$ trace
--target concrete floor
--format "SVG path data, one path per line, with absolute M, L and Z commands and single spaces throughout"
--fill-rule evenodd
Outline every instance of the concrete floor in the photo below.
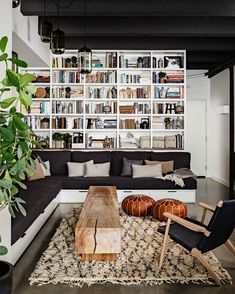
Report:
M 136 286 L 127 286 L 107 284 L 81 288 L 75 287 L 72 288 L 67 285 L 56 285 L 34 286 L 30 286 L 28 282 L 28 278 L 33 271 L 36 263 L 39 259 L 42 253 L 47 247 L 61 220 L 71 206 L 63 204 L 58 207 L 41 230 L 15 266 L 13 294 L 73 294 L 77 293 L 84 294 L 97 294 L 101 293 L 124 294 L 144 294 L 186 293 L 195 294 L 199 293 L 208 294 L 216 294 L 221 293 L 225 294 L 230 293 L 235 293 L 235 286 L 225 286 L 219 287 L 213 286 L 200 286 L 192 284 L 187 285 L 173 284 L 166 284 L 159 286 L 146 286 L 142 285 Z M 229 192 L 228 188 L 210 179 L 198 179 L 197 202 L 206 202 L 214 206 L 220 199 L 229 199 Z M 235 284 L 235 257 L 223 246 L 214 251 L 215 254 L 229 272 Z M 200 217 L 200 211 L 195 203 L 189 206 L 189 215 L 198 218 Z M 230 240 L 235 244 L 235 231 Z

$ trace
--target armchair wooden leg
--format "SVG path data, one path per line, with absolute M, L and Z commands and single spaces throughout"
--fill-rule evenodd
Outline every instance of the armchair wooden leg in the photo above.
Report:
M 225 246 L 235 255 L 235 246 L 230 242 L 232 241 L 228 240 L 225 242 Z
M 159 270 L 160 270 L 163 264 L 164 259 L 166 254 L 168 241 L 169 239 L 169 231 L 170 227 L 171 219 L 168 218 L 165 232 L 163 243 L 162 249 L 160 257 L 159 266 Z
M 191 252 L 193 256 L 197 258 L 207 270 L 209 273 L 220 287 L 221 284 L 220 277 L 214 272 L 212 267 L 211 266 L 207 261 L 205 257 L 203 255 L 197 248 L 193 248 Z
M 204 225 L 205 217 L 206 217 L 207 209 L 205 208 L 203 208 L 201 219 L 201 223 L 203 223 Z

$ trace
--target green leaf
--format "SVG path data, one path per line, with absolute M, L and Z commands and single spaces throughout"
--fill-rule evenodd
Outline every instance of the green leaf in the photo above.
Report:
M 0 256 L 6 255 L 8 253 L 8 249 L 4 246 L 0 246 Z
M 7 77 L 10 82 L 13 86 L 18 87 L 20 86 L 19 77 L 20 76 L 13 71 L 14 70 L 7 69 L 6 74 L 7 72 Z
M 27 216 L 25 215 L 27 214 L 25 209 L 20 202 L 16 202 L 17 206 L 18 206 L 19 210 L 22 214 L 23 216 Z
M 0 90 L 1 93 L 12 90 L 9 88 L 3 88 L 1 89 Z
M 19 97 L 22 104 L 25 106 L 25 107 L 27 111 L 29 107 L 32 103 L 32 98 L 25 93 L 25 92 L 21 90 L 20 93 Z
M 9 204 L 8 207 L 9 212 L 12 217 L 15 218 L 15 214 L 13 208 L 12 209 L 12 204 Z
M 0 203 L 3 203 L 5 199 L 5 198 L 1 189 L 0 190 Z
M 29 67 L 28 66 L 26 62 L 22 60 L 14 58 L 9 58 L 8 60 L 20 67 L 25 68 Z
M 17 149 L 17 155 L 18 159 L 22 159 L 21 158 L 23 154 L 23 152 L 21 146 L 19 145 Z
M 27 86 L 27 85 L 36 79 L 35 75 L 29 73 L 25 73 L 25 74 L 21 76 L 20 81 L 20 86 L 23 87 Z
M 11 196 L 13 196 L 19 193 L 17 192 L 19 191 L 17 187 L 13 185 L 12 184 L 11 192 Z
M 35 94 L 36 92 L 36 87 L 29 85 L 28 84 L 25 88 L 25 91 L 29 93 L 30 94 Z
M 2 179 L 0 181 L 0 186 L 1 186 L 5 189 L 11 189 L 12 185 L 12 183 L 6 180 Z
M 8 54 L 7 53 L 3 53 L 5 54 L 0 55 L 0 62 L 3 61 L 7 60 L 8 56 Z
M 14 135 L 9 129 L 2 127 L 0 127 L 0 135 L 2 135 L 3 139 L 7 141 L 13 141 L 14 139 Z
M 17 98 L 15 97 L 9 97 L 11 98 L 7 98 L 0 102 L 0 104 L 1 108 L 5 109 L 9 107 Z
M 3 52 L 5 52 L 6 47 L 8 42 L 8 38 L 9 37 L 5 36 L 1 38 L 0 43 L 0 50 Z
M 19 181 L 15 179 L 14 178 L 14 182 L 19 185 L 22 189 L 26 190 L 27 188 L 27 187 L 24 183 Z

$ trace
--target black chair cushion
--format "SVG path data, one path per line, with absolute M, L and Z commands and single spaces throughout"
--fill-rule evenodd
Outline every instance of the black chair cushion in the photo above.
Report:
M 173 160 L 174 162 L 174 169 L 183 168 L 189 168 L 190 170 L 190 166 L 191 154 L 187 152 L 151 152 L 151 160 L 154 161 L 154 160 L 161 161 L 166 161 Z
M 69 151 L 34 151 L 33 153 L 36 157 L 36 155 L 40 156 L 43 161 L 45 161 L 49 160 L 50 162 L 50 170 L 52 175 L 68 175 L 67 161 L 68 162 L 72 161 L 71 160 L 71 152 Z
M 167 190 L 181 190 L 188 189 L 186 190 L 196 189 L 197 183 L 194 178 L 188 178 L 184 180 L 185 185 L 184 189 L 172 182 L 167 180 L 165 181 L 160 179 L 150 178 L 142 178 L 134 179 L 130 177 L 113 176 L 111 177 L 94 177 L 90 178 L 76 177 L 65 177 L 62 183 L 63 189 L 88 189 L 91 185 L 95 186 L 112 185 L 117 187 L 117 189 L 123 189 L 127 190 L 131 189 L 142 190 L 147 189 L 154 190 L 158 189 Z M 64 178 L 59 178 L 62 179 Z
M 62 187 L 61 181 L 54 181 L 53 177 L 49 177 L 44 179 L 30 182 L 27 181 L 26 184 L 28 188 L 25 190 L 20 189 L 18 196 L 27 202 L 24 204 L 27 214 L 25 218 L 21 213 L 17 213 L 16 218 L 12 218 L 12 230 L 11 235 L 12 233 L 12 238 L 11 242 L 13 244 L 18 240 L 37 218 L 44 210 L 49 204 L 59 193 Z
M 143 151 L 144 152 L 138 151 L 129 152 L 127 151 L 114 151 L 112 152 L 111 169 L 110 174 L 113 176 L 120 176 L 122 171 L 123 165 L 123 158 L 125 158 L 135 160 L 150 160 L 150 156 L 151 152 L 147 152 Z
M 189 229 L 188 229 L 181 225 L 176 223 L 174 223 L 170 225 L 170 227 L 169 234 L 171 239 L 175 241 L 181 245 L 189 251 L 190 251 L 197 246 L 200 240 L 204 235 L 204 234 L 199 232 L 195 232 Z M 200 225 L 205 227 L 207 226 L 203 225 L 198 221 L 190 218 L 186 218 L 186 220 L 187 220 L 198 225 Z M 166 226 L 160 226 L 158 230 L 161 234 L 165 234 L 165 232 Z

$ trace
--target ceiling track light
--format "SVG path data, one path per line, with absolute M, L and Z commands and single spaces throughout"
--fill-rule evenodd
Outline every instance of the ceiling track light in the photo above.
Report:
M 51 37 L 53 28 L 52 23 L 51 23 L 46 19 L 41 23 L 40 30 L 41 41 L 45 43 L 49 43 L 51 41 Z M 44 14 L 44 18 L 46 18 L 46 0 L 44 0 L 43 5 Z
M 78 69 L 81 74 L 88 74 L 92 72 L 92 53 L 91 49 L 87 48 L 86 45 L 86 17 L 87 13 L 86 8 L 86 0 L 84 0 L 84 46 L 78 50 Z
M 51 50 L 53 54 L 58 54 L 56 55 L 63 54 L 65 51 L 65 35 L 63 31 L 59 29 L 59 22 L 60 6 L 60 2 L 61 1 L 57 0 L 57 29 L 52 32 L 51 43 Z

